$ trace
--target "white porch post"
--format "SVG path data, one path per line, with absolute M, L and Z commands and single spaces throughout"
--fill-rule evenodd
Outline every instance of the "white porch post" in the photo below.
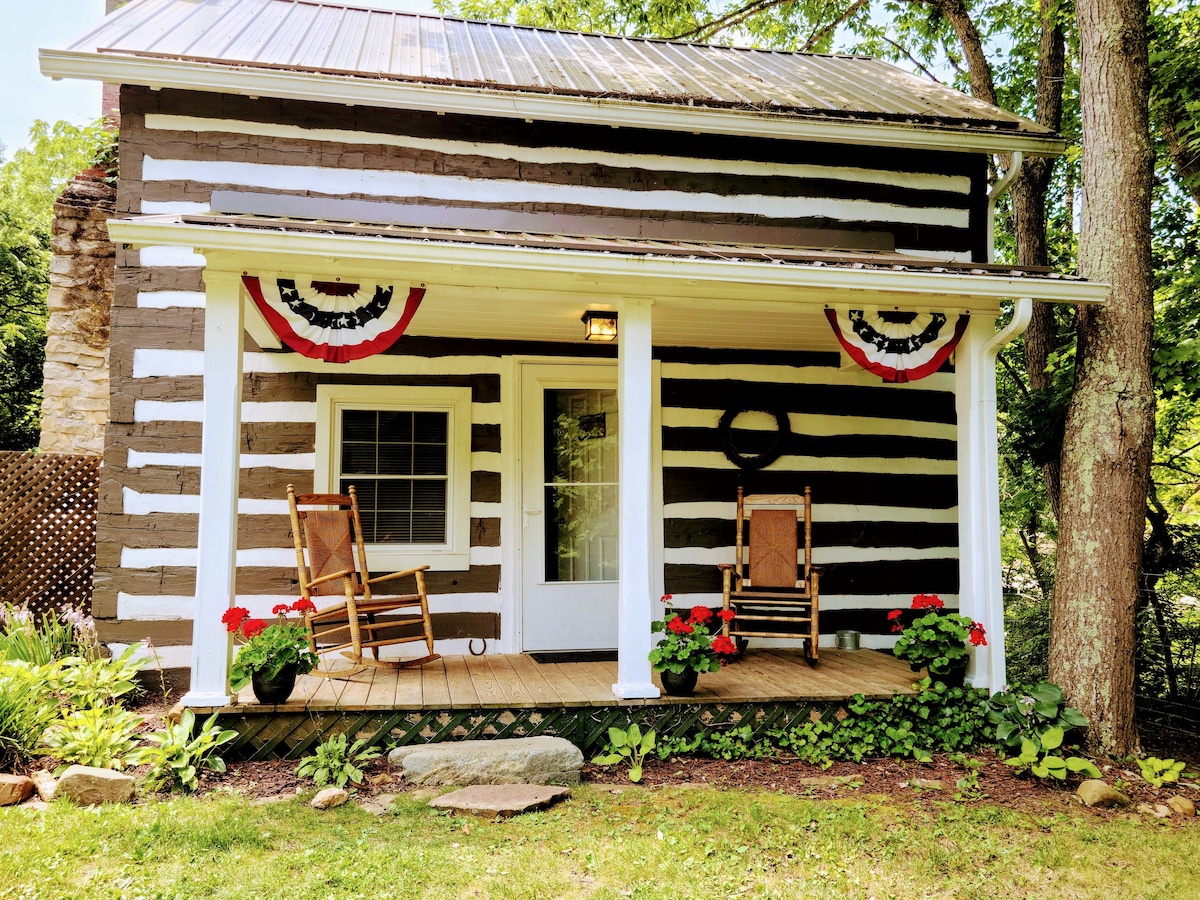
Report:
M 652 560 L 652 397 L 652 357 L 651 300 L 641 299 L 626 300 L 620 304 L 618 363 L 619 466 L 619 568 L 618 679 L 611 689 L 618 699 L 657 698 L 660 692 L 653 684 L 648 656 L 651 646 L 650 624 L 654 607 Z
M 1032 300 L 1022 298 L 1016 302 L 1012 319 L 1002 330 L 994 334 L 991 320 L 976 315 L 959 346 L 956 368 L 960 558 L 960 612 L 985 625 L 988 646 L 975 648 L 967 679 L 972 685 L 996 692 L 1007 686 L 1001 558 L 997 414 L 995 366 L 998 350 L 1026 330 L 1032 313 Z
M 220 617 L 233 603 L 235 585 L 242 376 L 243 311 L 239 277 L 233 273 L 205 271 L 206 295 L 204 338 L 202 460 L 196 587 L 194 610 L 191 686 L 181 701 L 185 706 L 208 707 L 226 705 L 231 699 L 228 687 L 231 641 Z

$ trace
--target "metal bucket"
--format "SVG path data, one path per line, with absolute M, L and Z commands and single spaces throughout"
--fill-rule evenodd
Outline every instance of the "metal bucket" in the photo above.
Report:
M 840 630 L 836 632 L 837 649 L 841 650 L 856 651 L 860 649 L 860 639 L 861 635 L 859 631 L 851 630 Z

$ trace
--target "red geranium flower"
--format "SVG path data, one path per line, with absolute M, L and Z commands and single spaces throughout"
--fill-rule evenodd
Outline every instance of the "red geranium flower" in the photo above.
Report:
M 252 639 L 262 633 L 266 629 L 267 624 L 264 620 L 255 618 L 243 620 L 241 627 L 243 635 L 248 639 Z
M 717 654 L 732 655 L 736 654 L 737 650 L 735 643 L 728 637 L 724 635 L 718 635 L 712 642 L 712 648 Z
M 693 626 L 685 622 L 677 616 L 667 621 L 667 628 L 672 631 L 678 634 L 691 634 L 694 630 Z
M 227 629 L 230 633 L 236 632 L 243 621 L 249 616 L 249 612 L 246 608 L 238 607 L 231 607 L 224 612 L 221 617 L 222 623 L 226 625 Z
M 944 608 L 944 603 L 936 594 L 919 594 L 913 597 L 912 609 L 937 608 Z
M 704 606 L 694 606 L 691 611 L 690 621 L 696 624 L 706 624 L 713 616 L 712 610 L 708 607 Z
M 275 606 L 271 612 L 275 615 L 286 615 L 291 609 L 290 604 L 282 603 Z
M 899 620 L 902 614 L 902 610 L 898 609 L 890 611 L 887 615 L 887 620 L 893 622 L 891 631 L 894 633 L 903 632 L 903 625 Z
M 664 603 L 664 604 L 672 602 L 672 594 L 668 593 L 664 593 L 660 598 L 660 602 Z
M 316 607 L 310 599 L 303 597 L 301 597 L 291 605 L 291 610 L 299 612 L 316 611 Z
M 984 627 L 981 623 L 973 622 L 970 628 L 968 641 L 975 646 L 987 646 Z
M 736 612 L 731 609 L 723 609 L 716 614 L 722 621 L 727 623 L 732 621 L 736 616 Z

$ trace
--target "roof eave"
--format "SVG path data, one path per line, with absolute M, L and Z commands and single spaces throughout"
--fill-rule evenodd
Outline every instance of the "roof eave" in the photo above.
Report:
M 527 273 L 533 271 L 544 289 L 635 293 L 691 300 L 707 293 L 736 300 L 741 295 L 817 306 L 853 297 L 856 302 L 878 302 L 882 297 L 916 307 L 934 302 L 944 307 L 967 310 L 997 309 L 1002 301 L 1026 298 L 1055 303 L 1088 304 L 1104 303 L 1109 286 L 1092 282 L 1024 276 L 857 269 L 733 259 L 704 259 L 634 256 L 594 252 L 401 239 L 378 236 L 326 234 L 191 224 L 168 218 L 110 219 L 109 230 L 113 239 L 131 246 L 185 246 L 207 257 L 210 265 L 237 271 L 251 265 L 299 266 L 303 272 L 325 269 L 336 259 L 340 268 L 353 259 L 360 267 L 381 270 L 419 266 L 431 270 L 460 273 L 470 270 L 507 271 L 514 283 L 528 287 Z
M 42 73 L 55 79 L 69 78 L 144 86 L 155 90 L 165 88 L 376 107 L 698 133 L 840 143 L 882 147 L 961 152 L 1006 153 L 1019 150 L 1028 156 L 1055 156 L 1065 152 L 1065 140 L 1054 134 L 858 121 L 745 110 L 691 107 L 617 99 L 571 96 L 358 77 L 93 52 L 45 49 L 38 51 Z

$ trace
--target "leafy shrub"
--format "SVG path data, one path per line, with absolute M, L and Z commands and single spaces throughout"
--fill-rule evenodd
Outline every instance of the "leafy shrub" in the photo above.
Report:
M 631 782 L 639 782 L 642 776 L 644 757 L 655 748 L 656 734 L 652 728 L 643 735 L 638 724 L 634 721 L 625 730 L 610 726 L 608 731 L 610 740 L 603 753 L 592 760 L 594 764 L 605 766 L 625 761 L 630 765 L 629 777 Z
M 1073 746 L 1065 739 L 1073 729 L 1087 727 L 1087 719 L 1077 710 L 1065 704 L 1063 692 L 1056 684 L 1044 681 L 1030 687 L 1019 687 L 993 695 L 989 702 L 988 721 L 994 726 L 996 741 L 1019 752 L 1004 761 L 1021 771 L 1028 770 L 1038 778 L 1053 777 L 1062 780 L 1070 773 L 1081 773 L 1097 779 L 1101 774 L 1092 762 L 1080 756 L 1063 756 L 1059 751 L 1064 745 Z
M 356 785 L 361 783 L 364 774 L 359 765 L 379 757 L 382 753 L 375 747 L 366 747 L 365 739 L 360 739 L 348 746 L 347 734 L 342 733 L 318 745 L 315 754 L 303 758 L 296 772 L 298 777 L 311 777 L 317 786 L 321 787 L 331 782 L 340 788 L 351 782 Z
M 1177 782 L 1186 766 L 1186 762 L 1172 759 L 1160 759 L 1156 757 L 1150 757 L 1146 759 L 1139 759 L 1138 764 L 1143 780 L 1156 787 L 1162 787 L 1163 784 Z
M 217 714 L 211 715 L 194 735 L 195 717 L 193 710 L 185 709 L 177 723 L 168 723 L 166 728 L 143 736 L 151 745 L 136 748 L 127 758 L 131 765 L 149 764 L 151 768 L 144 780 L 150 790 L 169 790 L 179 786 L 188 791 L 195 791 L 198 787 L 198 771 L 201 767 L 218 772 L 226 771 L 224 760 L 214 752 L 218 747 L 236 738 L 238 732 L 220 729 L 216 724 Z
M 43 732 L 57 711 L 56 705 L 42 683 L 39 669 L 22 665 L 0 663 L 0 770 L 9 771 L 29 761 L 40 744 Z
M 1016 767 L 1020 771 L 1027 769 L 1038 778 L 1053 777 L 1063 781 L 1069 773 L 1080 773 L 1092 778 L 1101 778 L 1101 773 L 1091 761 L 1077 756 L 1062 756 L 1053 752 L 1061 747 L 1064 739 L 1064 730 L 1056 726 L 1052 726 L 1032 737 L 1022 737 L 1020 747 L 1020 753 L 1016 756 L 1005 760 L 1006 764 Z
M 48 672 L 48 686 L 60 696 L 69 709 L 78 710 L 102 707 L 143 690 L 135 679 L 146 661 L 140 655 L 143 644 L 134 644 L 127 648 L 118 658 L 90 660 L 79 656 L 63 658 Z
M 99 706 L 73 712 L 47 729 L 44 738 L 44 745 L 63 763 L 57 771 L 63 771 L 70 763 L 120 770 L 130 763 L 133 752 L 138 742 L 136 732 L 143 722 L 142 718 L 119 707 Z

